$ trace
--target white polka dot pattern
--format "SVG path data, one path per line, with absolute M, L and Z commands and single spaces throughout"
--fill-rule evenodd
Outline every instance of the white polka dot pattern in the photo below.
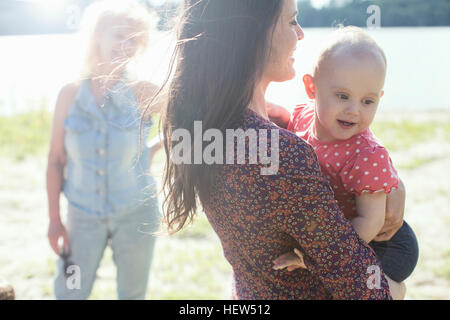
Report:
M 379 144 L 378 140 L 368 129 L 360 134 L 344 141 L 336 141 L 332 143 L 324 143 L 318 140 L 312 134 L 314 127 L 314 110 L 313 105 L 303 105 L 301 110 L 293 115 L 289 128 L 315 148 L 315 150 L 321 165 L 322 171 L 327 178 L 334 191 L 337 200 L 346 217 L 352 217 L 356 213 L 354 195 L 359 195 L 363 192 L 368 192 L 372 193 L 383 189 L 385 193 L 389 193 L 392 189 L 398 187 L 398 174 L 394 167 L 387 151 L 383 146 Z M 305 123 L 307 124 L 306 130 L 302 127 Z

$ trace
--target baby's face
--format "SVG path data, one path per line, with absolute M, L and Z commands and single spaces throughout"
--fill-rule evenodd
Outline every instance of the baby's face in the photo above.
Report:
M 317 118 L 316 125 L 316 136 L 323 141 L 345 140 L 366 130 L 374 118 L 380 99 L 383 94 L 383 89 L 386 70 L 385 64 L 381 57 L 370 55 L 357 55 L 341 54 L 328 59 L 324 64 L 314 80 Z

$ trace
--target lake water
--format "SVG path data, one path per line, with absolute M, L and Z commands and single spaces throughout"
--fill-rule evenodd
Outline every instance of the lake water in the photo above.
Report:
M 431 28 L 385 28 L 367 31 L 385 51 L 388 61 L 388 70 L 385 86 L 385 94 L 381 101 L 380 112 L 391 111 L 423 111 L 442 110 L 450 112 L 450 103 L 447 95 L 450 90 L 450 26 Z M 43 105 L 53 108 L 57 93 L 62 86 L 76 77 L 81 55 L 81 42 L 76 35 L 40 35 L 36 36 L 18 36 L 0 37 L 0 115 L 7 115 L 39 108 Z M 275 83 L 270 86 L 267 95 L 267 99 L 290 108 L 304 101 L 306 97 L 300 80 L 303 74 L 309 72 L 315 50 L 323 37 L 329 33 L 331 29 L 311 29 L 305 28 L 305 39 L 298 43 L 295 64 L 297 75 L 294 80 L 283 83 Z M 140 76 L 156 83 L 161 83 L 166 71 L 170 50 L 171 36 L 159 33 L 152 41 L 152 46 L 138 67 Z

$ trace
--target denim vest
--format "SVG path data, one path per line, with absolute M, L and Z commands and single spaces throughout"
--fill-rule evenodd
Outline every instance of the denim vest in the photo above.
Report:
M 149 200 L 155 194 L 155 182 L 146 172 L 148 167 L 150 153 L 149 148 L 145 145 L 151 126 L 151 122 L 144 121 L 142 128 L 142 147 L 140 143 L 141 128 L 140 123 L 141 116 L 137 106 L 137 101 L 132 89 L 121 80 L 104 97 L 103 106 L 99 107 L 96 103 L 89 85 L 89 80 L 84 80 L 81 85 L 73 105 L 64 123 L 65 133 L 64 143 L 67 156 L 63 190 L 69 204 L 90 215 L 104 217 L 125 213 L 136 208 Z

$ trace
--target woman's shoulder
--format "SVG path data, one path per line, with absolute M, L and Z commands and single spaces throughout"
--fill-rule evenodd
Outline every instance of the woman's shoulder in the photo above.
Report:
M 158 86 L 150 82 L 146 81 L 134 81 L 129 84 L 138 101 L 144 102 L 149 100 L 150 99 L 158 92 L 159 88 Z
M 82 81 L 75 81 L 66 84 L 61 88 L 59 92 L 55 109 L 55 111 L 58 111 L 63 114 L 67 114 L 74 102 L 76 98 L 78 92 L 81 86 Z
M 129 84 L 135 92 L 137 94 L 145 94 L 149 92 L 151 92 L 151 93 L 158 89 L 158 86 L 148 81 L 142 80 L 136 80 L 129 83 Z
M 162 98 L 163 94 L 159 93 L 160 87 L 153 83 L 146 81 L 134 81 L 129 84 L 136 98 L 140 112 L 144 115 L 145 119 L 150 119 L 152 113 L 159 113 L 162 105 L 159 101 L 165 100 Z M 158 93 L 158 96 L 155 95 Z
M 317 158 L 311 145 L 294 133 L 288 130 L 279 127 L 255 113 L 255 112 L 247 108 L 244 118 L 244 124 L 243 129 L 267 130 L 267 146 L 273 150 L 278 150 L 280 167 L 285 166 L 294 167 L 300 163 L 304 163 L 306 162 L 311 165 L 315 162 L 317 162 Z M 277 143 L 274 149 L 273 143 Z
M 81 86 L 82 81 L 80 80 L 81 81 L 76 81 L 65 84 L 60 90 L 59 95 L 66 99 L 69 98 L 75 98 L 76 95 Z

